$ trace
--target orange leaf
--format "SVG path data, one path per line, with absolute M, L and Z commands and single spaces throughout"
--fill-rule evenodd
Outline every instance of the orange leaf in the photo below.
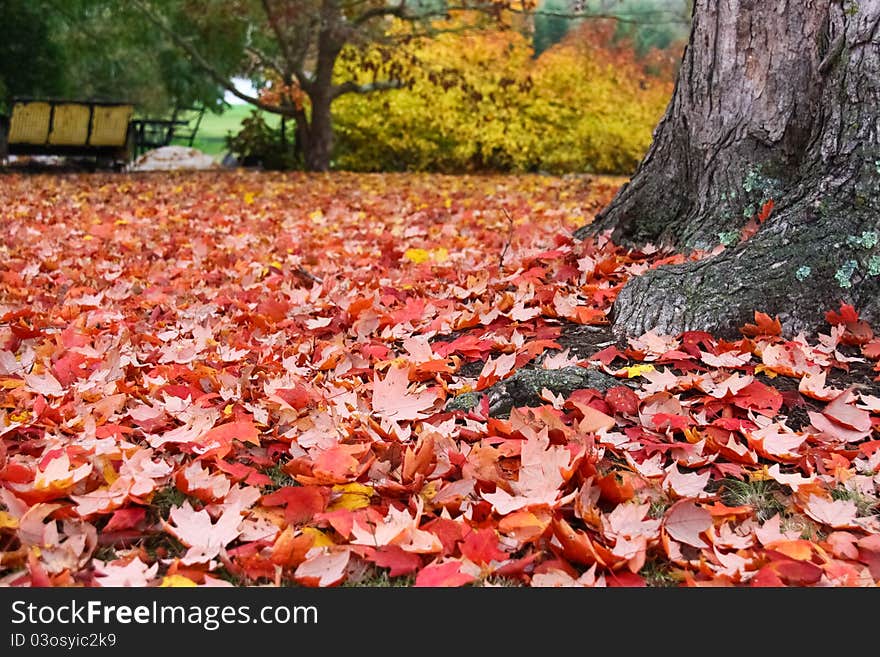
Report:
M 573 528 L 563 518 L 554 518 L 552 522 L 553 532 L 562 547 L 562 555 L 571 562 L 583 565 L 589 566 L 599 561 L 601 565 L 607 565 L 599 559 L 587 534 Z
M 514 512 L 502 518 L 498 525 L 498 530 L 503 534 L 510 535 L 521 543 L 533 542 L 542 536 L 550 523 L 550 512 L 536 508 L 531 510 L 523 510 Z
M 297 566 L 305 560 L 307 553 L 314 543 L 314 535 L 304 534 L 295 535 L 294 529 L 288 525 L 277 537 L 272 547 L 271 560 L 273 563 L 284 567 L 293 567 Z
M 782 332 L 782 327 L 778 317 L 771 319 L 770 316 L 762 312 L 754 311 L 755 323 L 753 324 L 746 323 L 741 329 L 742 334 L 748 337 L 766 336 L 771 337 L 780 336 Z
M 862 354 L 866 357 L 875 360 L 880 359 L 880 339 L 873 339 L 862 346 Z
M 769 217 L 774 207 L 774 201 L 775 200 L 771 199 L 764 203 L 757 217 L 759 223 L 765 222 Z
M 214 456 L 222 458 L 231 450 L 233 440 L 237 439 L 242 442 L 250 443 L 259 446 L 260 444 L 259 431 L 252 421 L 238 421 L 227 423 L 213 428 L 200 436 L 198 440 L 200 446 L 199 451 L 201 457 Z

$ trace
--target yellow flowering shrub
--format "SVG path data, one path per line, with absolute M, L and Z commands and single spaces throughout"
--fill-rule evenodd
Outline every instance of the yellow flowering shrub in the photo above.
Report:
M 350 77 L 356 69 L 364 82 L 380 76 L 377 70 L 403 72 L 409 83 L 405 88 L 363 95 L 350 94 L 340 97 L 333 106 L 337 145 L 334 161 L 335 168 L 364 171 L 398 170 L 471 171 L 482 170 L 613 173 L 630 175 L 649 146 L 653 129 L 661 117 L 672 93 L 672 81 L 647 75 L 628 50 L 598 47 L 585 28 L 535 58 L 529 41 L 515 31 L 446 33 L 396 49 L 389 63 L 387 53 L 360 53 L 357 66 L 339 72 Z

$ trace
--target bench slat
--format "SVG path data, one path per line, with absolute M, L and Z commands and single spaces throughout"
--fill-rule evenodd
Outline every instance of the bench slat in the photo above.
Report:
M 78 146 L 87 145 L 91 109 L 88 105 L 74 104 L 59 104 L 55 106 L 51 132 L 48 138 L 48 142 L 53 145 Z
M 89 139 L 90 146 L 124 146 L 126 142 L 129 124 L 133 111 L 133 107 L 128 105 L 120 106 L 95 106 L 93 110 L 91 135 Z
M 7 140 L 9 144 L 30 144 L 41 145 L 47 142 L 49 130 L 51 106 L 48 102 L 38 102 L 17 103 L 13 106 L 9 134 Z

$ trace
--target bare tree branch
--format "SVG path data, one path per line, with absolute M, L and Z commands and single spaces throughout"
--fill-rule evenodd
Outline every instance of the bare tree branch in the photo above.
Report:
M 265 53 L 253 46 L 246 46 L 244 50 L 254 56 L 260 63 L 264 67 L 272 70 L 282 78 L 285 78 L 285 72 L 277 62 Z
M 292 108 L 265 103 L 257 97 L 241 92 L 229 78 L 209 63 L 201 53 L 186 39 L 177 32 L 163 19 L 143 0 L 131 0 L 132 4 L 152 23 L 171 39 L 174 44 L 186 53 L 192 62 L 202 69 L 218 84 L 238 98 L 254 106 L 271 113 L 285 115 L 292 115 Z
M 625 24 L 644 25 L 690 24 L 689 18 L 681 13 L 670 10 L 652 10 L 615 13 L 581 12 L 565 12 L 542 10 L 525 10 L 510 8 L 512 13 L 546 17 L 564 18 L 574 20 L 578 19 L 589 20 L 611 20 Z
M 401 0 L 397 5 L 379 6 L 371 8 L 365 11 L 359 16 L 352 20 L 352 24 L 357 27 L 361 26 L 374 18 L 387 17 L 408 18 L 407 11 L 406 0 Z
M 270 0 L 261 0 L 261 4 L 268 23 L 274 34 L 285 63 L 284 69 L 281 73 L 281 77 L 287 81 L 296 75 L 301 87 L 308 82 L 296 73 L 298 68 L 296 64 L 287 39 L 278 17 L 274 12 L 270 4 Z
M 353 81 L 348 81 L 344 83 L 334 86 L 331 92 L 331 98 L 334 99 L 347 93 L 366 94 L 378 91 L 396 89 L 402 88 L 404 86 L 402 81 L 398 80 L 384 80 L 365 84 L 359 84 Z

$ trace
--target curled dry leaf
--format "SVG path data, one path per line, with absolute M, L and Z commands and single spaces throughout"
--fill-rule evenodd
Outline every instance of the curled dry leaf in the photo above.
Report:
M 663 528 L 670 537 L 680 542 L 696 548 L 707 548 L 708 545 L 702 536 L 713 524 L 712 516 L 710 512 L 689 499 L 683 499 L 670 506 L 663 518 Z

